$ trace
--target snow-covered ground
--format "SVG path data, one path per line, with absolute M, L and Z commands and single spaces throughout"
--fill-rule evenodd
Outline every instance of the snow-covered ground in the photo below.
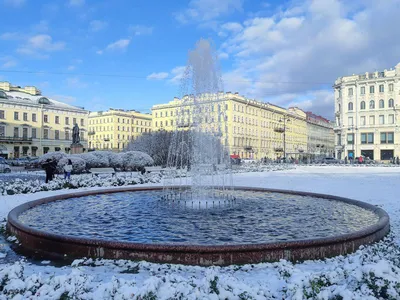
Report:
M 57 267 L 46 261 L 38 264 L 28 261 L 18 261 L 0 265 L 0 299 L 81 299 L 306 299 L 400 299 L 400 204 L 398 200 L 398 188 L 400 180 L 400 168 L 387 168 L 383 167 L 365 168 L 319 166 L 321 167 L 299 167 L 293 170 L 257 173 L 242 173 L 233 175 L 235 184 L 241 186 L 268 187 L 331 194 L 361 200 L 381 207 L 387 211 L 391 218 L 392 234 L 382 242 L 364 248 L 351 255 L 320 261 L 309 261 L 295 264 L 285 261 L 252 265 L 223 267 L 197 267 L 177 265 L 165 265 L 142 262 L 76 260 L 71 266 Z M 67 190 L 63 191 L 40 192 L 24 195 L 0 196 L 0 217 L 5 218 L 9 210 L 24 202 L 51 195 L 71 192 Z M 0 259 L 0 263 L 13 255 L 4 244 L 1 253 L 7 253 L 6 257 Z

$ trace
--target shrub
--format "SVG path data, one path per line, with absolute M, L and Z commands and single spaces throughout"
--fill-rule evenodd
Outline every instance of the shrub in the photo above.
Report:
M 116 153 L 111 152 L 109 157 L 110 167 L 117 168 L 115 169 L 119 169 L 123 168 L 123 163 L 122 154 Z
M 127 170 L 137 169 L 139 167 L 150 166 L 154 164 L 154 162 L 152 158 L 147 154 L 143 152 L 137 151 L 130 151 L 121 154 L 122 158 L 123 168 Z
M 58 162 L 57 166 L 57 170 L 61 173 L 63 173 L 63 168 L 67 163 L 69 158 L 70 160 L 71 158 L 72 166 L 73 168 L 72 173 L 76 174 L 80 174 L 86 171 L 86 161 L 77 155 L 70 155 L 63 158 Z
M 39 164 L 43 164 L 47 159 L 51 159 L 56 161 L 58 163 L 61 159 L 66 157 L 68 155 L 63 152 L 59 151 L 55 152 L 50 152 L 43 155 L 38 159 Z
M 77 154 L 72 156 L 77 157 L 78 157 L 84 160 L 86 164 L 86 168 L 88 169 L 97 167 L 102 165 L 102 161 L 96 156 L 95 156 L 90 153 L 84 153 L 82 154 Z

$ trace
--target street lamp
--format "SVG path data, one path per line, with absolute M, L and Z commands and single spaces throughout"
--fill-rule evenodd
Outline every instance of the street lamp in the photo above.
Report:
M 279 122 L 283 122 L 283 156 L 285 160 L 286 158 L 286 122 L 289 122 L 290 120 L 289 118 L 285 117 L 282 120 L 282 117 L 279 121 Z

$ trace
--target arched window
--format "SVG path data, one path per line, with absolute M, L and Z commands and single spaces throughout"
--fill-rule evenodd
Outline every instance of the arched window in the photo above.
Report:
M 360 109 L 363 110 L 364 110 L 366 106 L 365 101 L 361 101 L 360 105 Z
M 348 110 L 351 111 L 353 110 L 353 104 L 354 103 L 350 102 L 348 104 Z
M 384 108 L 384 100 L 382 99 L 380 100 L 379 101 L 379 108 Z
M 395 107 L 394 106 L 394 100 L 393 99 L 389 99 L 388 103 L 388 107 L 391 108 Z
M 369 103 L 369 107 L 370 109 L 374 109 L 375 108 L 375 104 L 374 100 L 371 100 Z

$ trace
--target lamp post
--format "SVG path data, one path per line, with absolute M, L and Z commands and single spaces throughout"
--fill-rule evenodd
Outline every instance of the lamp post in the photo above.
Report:
M 279 121 L 279 122 L 283 122 L 283 156 L 285 160 L 286 158 L 286 122 L 288 122 L 291 120 L 285 116 L 282 120 L 282 117 Z

